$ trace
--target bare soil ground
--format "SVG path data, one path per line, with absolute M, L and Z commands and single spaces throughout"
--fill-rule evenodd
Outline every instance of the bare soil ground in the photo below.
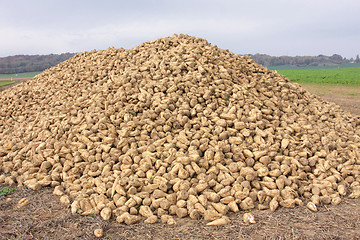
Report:
M 0 196 L 0 239 L 95 239 L 93 232 L 96 228 L 101 228 L 105 231 L 102 239 L 226 239 L 360 239 L 360 199 L 344 199 L 338 206 L 324 205 L 319 207 L 319 211 L 315 213 L 303 206 L 292 209 L 281 208 L 273 213 L 267 210 L 252 210 L 257 222 L 257 224 L 247 225 L 242 221 L 243 212 L 229 214 L 232 223 L 224 226 L 206 226 L 206 222 L 202 220 L 196 221 L 188 219 L 176 219 L 178 225 L 170 226 L 161 223 L 151 224 L 140 223 L 129 226 L 117 223 L 113 218 L 107 222 L 103 221 L 99 216 L 86 216 L 72 215 L 69 209 L 59 202 L 59 197 L 52 194 L 53 189 L 47 188 L 37 191 L 21 188 L 5 196 Z M 319 95 L 326 100 L 335 102 L 346 110 L 354 114 L 360 114 L 360 88 L 349 87 L 329 86 L 305 85 L 304 87 L 310 91 Z M 17 208 L 17 203 L 22 198 L 27 198 L 30 204 L 22 208 Z M 1 190 L 6 185 L 0 185 Z
M 320 207 L 319 212 L 314 213 L 305 207 L 298 207 L 293 209 L 280 208 L 272 214 L 269 210 L 256 210 L 252 211 L 258 223 L 250 225 L 244 224 L 242 220 L 243 212 L 230 214 L 231 223 L 224 226 L 206 226 L 206 222 L 187 219 L 177 219 L 177 225 L 171 226 L 159 223 L 155 224 L 140 223 L 128 226 L 112 220 L 105 222 L 98 216 L 86 216 L 72 215 L 69 209 L 60 203 L 57 196 L 52 195 L 52 188 L 46 188 L 37 192 L 27 189 L 19 189 L 7 196 L 0 196 L 0 239 L 96 239 L 92 232 L 97 228 L 104 228 L 104 239 L 360 239 L 360 199 L 346 199 L 338 206 L 325 205 Z M 25 196 L 31 203 L 23 208 L 18 209 L 16 205 L 19 200 Z
M 336 103 L 340 106 L 345 110 L 351 113 L 356 115 L 360 115 L 360 86 L 355 86 L 333 85 L 320 85 L 306 84 L 302 84 L 303 87 L 314 94 L 318 95 L 327 101 Z

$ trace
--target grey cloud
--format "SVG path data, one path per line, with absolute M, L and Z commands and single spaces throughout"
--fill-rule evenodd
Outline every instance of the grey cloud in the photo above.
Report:
M 337 53 L 347 57 L 353 57 L 360 52 L 358 43 L 360 39 L 359 16 L 360 2 L 353 0 L 331 0 L 327 1 L 319 0 L 287 1 L 283 0 L 271 1 L 258 0 L 250 1 L 221 0 L 173 1 L 154 0 L 114 1 L 109 0 L 101 1 L 90 0 L 86 1 L 79 0 L 51 1 L 40 0 L 36 1 L 15 0 L 6 2 L 0 10 L 0 31 L 10 38 L 0 38 L 0 56 L 16 54 L 22 54 L 72 52 L 106 48 L 110 46 L 130 48 L 142 42 L 177 33 L 185 33 L 204 38 L 222 48 L 227 48 L 236 53 L 265 53 L 273 55 L 306 55 L 329 54 Z

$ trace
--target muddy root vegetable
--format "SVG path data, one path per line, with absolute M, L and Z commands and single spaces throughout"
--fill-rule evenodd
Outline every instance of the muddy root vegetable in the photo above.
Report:
M 253 224 L 256 223 L 254 215 L 251 213 L 245 213 L 243 216 L 243 221 L 247 224 L 251 224 L 249 223 Z
M 315 212 L 318 211 L 317 208 L 316 204 L 312 202 L 308 202 L 306 206 L 307 206 L 307 209 L 308 207 L 311 211 Z
M 103 236 L 103 229 L 99 228 L 100 229 L 95 229 L 94 232 L 95 237 L 100 238 Z
M 257 64 L 248 56 L 240 56 L 212 45 L 203 39 L 181 34 L 147 42 L 128 50 L 111 48 L 103 50 L 80 53 L 60 64 L 46 70 L 32 79 L 0 92 L 0 184 L 24 186 L 35 191 L 45 187 L 54 187 L 53 193 L 75 214 L 87 215 L 98 214 L 105 220 L 115 217 L 116 221 L 125 224 L 134 224 L 142 220 L 147 223 L 161 222 L 165 224 L 175 225 L 178 218 L 204 219 L 214 225 L 226 223 L 228 212 L 248 211 L 254 208 L 276 210 L 279 206 L 290 208 L 312 202 L 315 206 L 321 204 L 340 204 L 343 197 L 359 198 L 360 144 L 360 125 L 358 119 L 333 104 L 323 101 L 281 75 Z
M 29 204 L 30 204 L 29 200 L 25 198 L 23 198 L 19 200 L 17 204 L 17 208 L 21 208 L 28 205 Z
M 215 220 L 208 223 L 207 224 L 207 225 L 212 226 L 216 226 L 225 225 L 231 222 L 231 221 L 228 217 L 224 216 L 223 217 Z

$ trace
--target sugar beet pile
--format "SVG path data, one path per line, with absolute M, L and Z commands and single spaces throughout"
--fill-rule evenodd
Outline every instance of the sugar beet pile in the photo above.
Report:
M 73 213 L 87 214 L 99 214 L 106 220 L 112 217 L 118 221 L 131 224 L 143 219 L 149 223 L 160 221 L 173 225 L 176 221 L 173 216 L 212 221 L 221 218 L 231 211 L 249 210 L 254 208 L 275 210 L 279 205 L 290 208 L 305 204 L 314 211 L 319 204 L 339 204 L 342 196 L 360 197 L 360 121 L 342 110 L 336 105 L 325 102 L 275 72 L 270 71 L 257 64 L 247 56 L 239 56 L 210 44 L 206 40 L 185 35 L 176 35 L 148 42 L 129 50 L 110 48 L 106 50 L 85 52 L 41 73 L 31 80 L 0 92 L 0 183 L 24 185 L 35 190 L 48 186 L 54 187 L 54 194 L 61 196 L 60 201 L 70 206 Z

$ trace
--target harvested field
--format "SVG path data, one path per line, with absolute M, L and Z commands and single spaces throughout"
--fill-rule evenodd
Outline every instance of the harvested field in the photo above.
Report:
M 314 94 L 315 94 L 327 101 L 336 103 L 343 109 L 351 113 L 356 115 L 360 115 L 360 86 L 333 85 L 329 85 L 323 84 L 325 85 L 313 84 L 301 84 L 303 87 Z
M 18 190 L 7 196 L 0 196 L 0 239 L 95 239 L 93 231 L 100 226 L 104 231 L 104 239 L 200 239 L 214 240 L 219 239 L 327 239 L 359 239 L 360 231 L 360 199 L 347 199 L 337 206 L 321 206 L 316 214 L 305 207 L 297 207 L 293 209 L 282 208 L 274 212 L 259 210 L 252 210 L 257 222 L 257 224 L 247 225 L 241 220 L 243 212 L 230 214 L 231 223 L 224 226 L 207 226 L 204 220 L 181 219 L 174 227 L 162 223 L 152 224 L 140 223 L 128 226 L 118 223 L 114 220 L 108 221 L 102 220 L 100 216 L 83 216 L 71 214 L 70 210 L 59 202 L 59 197 L 52 195 L 52 188 L 46 188 L 39 191 L 24 189 Z M 20 210 L 16 208 L 17 202 L 22 198 L 27 198 L 30 204 Z
M 357 205 L 360 194 L 360 119 L 344 111 L 336 105 L 326 102 L 281 76 L 262 67 L 246 56 L 239 56 L 211 45 L 205 40 L 182 34 L 145 43 L 129 50 L 111 48 L 106 50 L 82 53 L 26 82 L 1 92 L 0 140 L 0 183 L 17 184 L 20 189 L 8 194 L 13 199 L 3 199 L 5 211 L 31 211 L 28 217 L 35 220 L 19 220 L 26 234 L 34 235 L 60 217 L 59 232 L 80 228 L 77 237 L 91 238 L 95 228 L 101 228 L 96 234 L 117 238 L 184 238 L 214 239 L 219 238 L 309 238 L 313 237 L 338 238 L 339 230 L 333 230 L 338 223 L 339 212 L 329 210 L 341 206 L 342 215 L 349 213 L 349 220 L 345 220 L 343 234 L 347 238 L 358 236 L 358 221 L 353 220 L 358 210 L 346 210 Z M 51 202 L 57 198 L 73 215 L 53 213 L 60 204 Z M 3 223 L 4 234 L 11 234 L 12 219 Z M 308 224 L 316 222 L 320 215 L 321 219 L 315 229 Z M 27 188 L 38 191 L 37 199 Z M 44 207 L 46 214 L 41 211 L 41 204 L 51 204 Z M 48 197 L 51 192 L 56 196 Z

